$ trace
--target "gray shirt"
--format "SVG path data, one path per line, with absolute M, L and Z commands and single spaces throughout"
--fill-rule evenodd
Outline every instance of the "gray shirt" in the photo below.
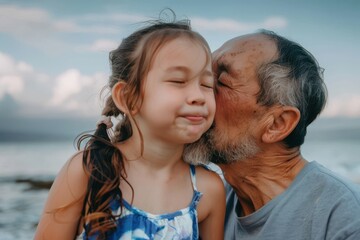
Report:
M 225 226 L 225 240 L 240 239 L 240 240 L 257 239 L 270 239 L 279 240 L 286 239 L 293 240 L 316 239 L 320 240 L 327 239 L 343 239 L 360 240 L 360 186 L 340 178 L 333 173 L 316 162 L 312 162 L 307 164 L 287 190 L 272 200 L 260 209 L 250 215 L 240 218 L 242 210 L 235 193 L 229 185 L 227 185 L 227 204 Z

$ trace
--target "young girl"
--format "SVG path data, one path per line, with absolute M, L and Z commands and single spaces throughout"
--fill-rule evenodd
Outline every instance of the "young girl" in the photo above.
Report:
M 109 118 L 100 122 L 94 134 L 87 143 L 84 150 L 74 155 L 65 165 L 58 175 L 51 189 L 35 235 L 35 239 L 188 239 L 222 239 L 225 209 L 225 196 L 223 184 L 218 175 L 200 166 L 196 167 L 183 161 L 184 145 L 197 141 L 212 123 L 215 114 L 214 83 L 211 67 L 211 53 L 205 40 L 197 33 L 191 30 L 189 24 L 184 22 L 168 23 L 157 22 L 145 28 L 138 30 L 122 41 L 121 45 L 109 54 L 112 68 L 109 85 L 111 93 L 103 110 L 103 115 L 109 117 L 122 116 L 111 139 L 106 131 L 112 126 Z

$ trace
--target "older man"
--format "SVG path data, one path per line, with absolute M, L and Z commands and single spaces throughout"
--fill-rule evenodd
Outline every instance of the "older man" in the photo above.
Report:
M 220 165 L 227 183 L 227 215 L 225 225 L 225 239 L 354 239 L 360 240 L 360 187 L 340 178 L 316 162 L 309 162 L 301 156 L 300 147 L 304 141 L 307 127 L 320 113 L 326 103 L 326 89 L 322 77 L 322 70 L 312 55 L 298 44 L 268 31 L 262 31 L 258 33 L 235 38 L 227 42 L 214 53 L 214 68 L 218 82 L 216 90 L 217 110 L 214 127 L 210 133 L 211 143 L 218 152 L 212 161 Z

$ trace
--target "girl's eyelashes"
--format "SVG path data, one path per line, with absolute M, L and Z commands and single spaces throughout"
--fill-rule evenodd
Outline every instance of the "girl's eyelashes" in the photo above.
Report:
M 202 83 L 201 82 L 201 86 L 212 89 L 214 88 L 214 81 L 212 78 L 211 80 L 205 81 Z
M 214 85 L 212 85 L 202 84 L 201 86 L 212 89 L 214 88 Z
M 215 82 L 213 78 L 209 79 L 205 79 L 200 81 L 199 85 L 206 88 L 213 89 L 215 86 Z M 190 81 L 186 79 L 169 79 L 165 81 L 172 84 L 180 85 L 184 85 L 188 83 Z
M 214 89 L 215 85 L 216 77 L 214 73 L 212 72 L 209 73 L 201 78 L 200 81 L 201 86 L 212 89 Z
M 182 84 L 186 83 L 186 81 L 181 79 L 170 79 L 172 80 L 168 80 L 168 82 L 178 84 Z

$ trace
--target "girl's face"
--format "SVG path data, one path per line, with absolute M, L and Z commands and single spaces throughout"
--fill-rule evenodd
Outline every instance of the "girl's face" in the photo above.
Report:
M 181 144 L 190 143 L 198 140 L 201 136 L 212 124 L 215 112 L 214 85 L 214 80 L 211 67 L 211 62 L 208 54 L 200 44 L 185 37 L 181 37 L 166 43 L 161 47 L 153 59 L 152 65 L 144 80 L 144 96 L 142 104 L 140 108 L 136 113 L 134 117 L 144 137 L 144 140 L 159 141 Z

